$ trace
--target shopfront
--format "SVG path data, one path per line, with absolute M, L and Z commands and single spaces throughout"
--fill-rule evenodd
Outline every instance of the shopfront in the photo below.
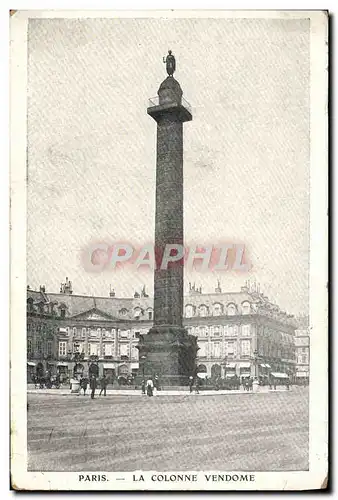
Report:
M 241 362 L 243 363 L 239 363 L 239 375 L 241 383 L 244 382 L 242 381 L 251 377 L 251 363 L 249 362 Z
M 66 383 L 69 379 L 69 375 L 68 364 L 65 362 L 59 362 L 57 365 L 57 372 L 60 376 L 60 382 L 62 383 Z
M 103 371 L 104 375 L 108 380 L 108 384 L 113 384 L 115 379 L 116 379 L 116 365 L 113 363 L 104 363 L 103 366 Z

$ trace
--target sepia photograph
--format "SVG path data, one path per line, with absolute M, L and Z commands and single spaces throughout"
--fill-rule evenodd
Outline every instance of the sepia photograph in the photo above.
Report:
M 323 11 L 179 11 L 79 12 L 55 11 L 13 11 L 11 17 L 11 327 L 12 445 L 12 488 L 30 490 L 294 490 L 324 488 L 328 471 L 327 444 L 327 233 L 327 185 L 328 13 Z

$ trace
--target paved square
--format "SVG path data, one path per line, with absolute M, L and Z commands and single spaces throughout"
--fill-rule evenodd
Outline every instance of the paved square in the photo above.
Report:
M 173 471 L 177 470 L 268 471 L 308 470 L 308 388 L 294 388 L 289 392 L 281 392 L 261 394 L 236 394 L 209 396 L 205 395 L 159 396 L 151 398 L 144 396 L 114 396 L 92 399 L 82 396 L 28 395 L 29 408 L 28 417 L 28 448 L 29 456 L 28 471 L 121 471 L 144 470 Z

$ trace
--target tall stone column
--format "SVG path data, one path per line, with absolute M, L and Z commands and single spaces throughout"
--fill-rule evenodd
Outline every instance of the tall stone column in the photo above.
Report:
M 157 123 L 156 199 L 155 230 L 155 249 L 156 267 L 154 277 L 154 324 L 147 335 L 141 337 L 138 347 L 139 353 L 140 373 L 146 377 L 159 375 L 161 385 L 187 385 L 190 375 L 194 375 L 197 350 L 196 337 L 187 334 L 182 325 L 183 313 L 183 283 L 184 259 L 170 263 L 162 270 L 161 265 L 166 245 L 183 245 L 183 123 L 192 120 L 190 106 L 182 98 L 183 93 L 179 84 L 172 75 L 174 70 L 170 65 L 168 71 L 168 57 L 167 59 L 167 71 L 169 75 L 162 83 L 158 91 L 158 99 L 151 101 L 147 112 Z M 171 62 L 173 58 L 170 53 Z

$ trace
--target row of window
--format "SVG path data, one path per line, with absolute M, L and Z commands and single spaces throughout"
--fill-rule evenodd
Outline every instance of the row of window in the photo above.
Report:
M 189 333 L 198 337 L 219 336 L 225 335 L 226 336 L 236 336 L 240 334 L 243 336 L 250 336 L 251 332 L 251 327 L 250 323 L 245 325 L 226 325 L 204 326 L 188 327 L 187 329 Z
M 67 327 L 64 332 L 68 337 L 71 333 L 75 337 L 80 336 L 83 338 L 89 337 L 106 338 L 110 338 L 115 339 L 116 333 L 116 328 L 109 329 L 99 328 L 85 328 Z M 139 338 L 141 331 L 131 330 L 119 330 L 118 335 L 119 339 L 135 339 Z M 147 333 L 146 329 L 143 333 Z
M 81 343 L 73 343 L 73 353 L 83 353 L 89 356 L 95 355 L 96 356 L 115 356 L 115 348 L 114 344 L 102 344 L 100 350 L 100 345 L 96 343 L 89 343 L 86 351 L 86 345 Z M 117 355 L 121 357 L 127 357 L 133 359 L 138 359 L 138 350 L 135 345 L 130 346 L 129 344 L 122 344 L 118 346 Z M 66 356 L 68 353 L 67 346 L 69 345 L 64 341 L 59 341 L 59 356 Z
M 198 353 L 198 357 L 210 357 L 219 358 L 223 356 L 228 357 L 234 357 L 238 354 L 237 342 L 233 341 L 224 342 L 223 346 L 221 342 L 201 343 Z M 75 343 L 77 344 L 73 344 L 73 352 L 83 352 L 87 355 L 108 356 L 115 356 L 115 348 L 113 344 L 103 344 L 100 352 L 100 345 L 95 343 L 89 343 L 87 352 L 85 351 L 86 347 L 85 344 Z M 119 344 L 117 355 L 120 357 L 125 357 L 133 359 L 138 359 L 138 350 L 135 345 L 130 346 L 129 344 Z M 251 356 L 251 340 L 242 340 L 240 343 L 240 356 Z M 63 341 L 59 341 L 59 356 L 67 356 L 67 342 Z
M 225 342 L 222 346 L 222 342 L 210 342 L 212 343 L 205 342 L 199 344 L 198 357 L 209 357 L 213 358 L 228 357 L 236 357 L 239 353 L 242 356 L 251 356 L 251 340 L 242 340 L 239 347 L 240 351 L 238 352 L 238 346 L 236 341 L 231 341 Z
M 198 316 L 203 317 L 211 315 L 215 316 L 219 316 L 223 315 L 232 316 L 239 314 L 245 315 L 250 314 L 251 310 L 251 304 L 246 301 L 241 304 L 240 310 L 236 305 L 232 303 L 224 307 L 221 303 L 215 303 L 210 307 L 203 304 L 198 307 L 188 303 L 185 307 L 185 316 L 189 318 L 189 317 Z
M 32 354 L 34 352 L 40 354 L 44 353 L 48 355 L 52 355 L 53 347 L 53 341 L 48 341 L 45 343 L 40 339 L 36 339 L 34 344 L 32 339 L 28 338 L 27 341 L 27 351 L 28 355 Z

